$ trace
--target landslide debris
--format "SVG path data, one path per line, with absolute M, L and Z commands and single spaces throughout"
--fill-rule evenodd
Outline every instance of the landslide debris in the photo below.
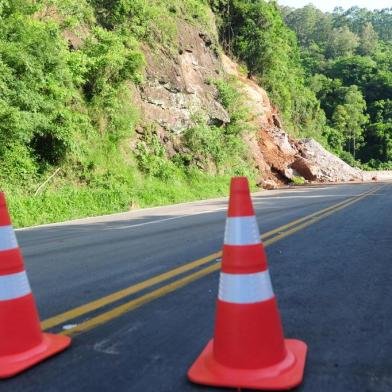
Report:
M 253 154 L 255 162 L 261 173 L 260 185 L 268 189 L 275 188 L 282 184 L 290 182 L 294 177 L 300 176 L 309 182 L 342 182 L 362 180 L 363 176 L 362 171 L 352 167 L 336 156 L 324 149 L 319 143 L 312 139 L 295 140 L 288 135 L 283 128 L 277 108 L 272 105 L 266 92 L 252 80 L 241 74 L 238 69 L 238 65 L 226 56 L 222 56 L 223 65 L 226 72 L 237 77 L 244 85 L 243 93 L 247 95 L 249 109 L 253 112 L 253 121 L 258 130 L 256 137 L 245 136 L 247 141 L 250 145 L 257 143 L 257 147 L 251 146 L 250 150 Z

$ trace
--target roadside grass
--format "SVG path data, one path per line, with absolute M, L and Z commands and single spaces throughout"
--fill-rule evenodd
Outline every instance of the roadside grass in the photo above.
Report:
M 128 211 L 137 208 L 144 208 L 217 197 L 228 195 L 230 176 L 213 176 L 200 173 L 191 177 L 190 179 L 180 178 L 165 182 L 153 177 L 145 177 L 132 184 L 118 184 L 110 189 L 84 187 L 66 186 L 57 190 L 51 189 L 40 195 L 36 196 L 7 192 L 7 200 L 12 218 L 13 224 L 15 228 L 32 226 L 47 223 L 59 222 L 72 219 Z

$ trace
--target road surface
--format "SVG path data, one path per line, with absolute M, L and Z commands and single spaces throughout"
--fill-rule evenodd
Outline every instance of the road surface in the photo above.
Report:
M 17 231 L 17 236 L 25 258 L 26 266 L 39 309 L 43 326 L 46 330 L 73 335 L 73 343 L 70 349 L 15 378 L 0 382 L 0 392 L 59 391 L 195 392 L 228 390 L 191 385 L 187 380 L 186 372 L 213 334 L 214 312 L 218 286 L 220 251 L 223 237 L 227 200 L 220 199 L 93 218 Z M 279 305 L 286 337 L 302 339 L 309 345 L 304 381 L 297 391 L 392 392 L 392 184 L 352 184 L 263 192 L 253 196 L 258 221 L 267 251 L 272 282 Z

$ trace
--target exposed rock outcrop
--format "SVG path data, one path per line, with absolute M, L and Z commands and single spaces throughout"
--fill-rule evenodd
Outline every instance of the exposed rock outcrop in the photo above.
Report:
M 146 72 L 146 80 L 140 87 L 136 96 L 136 100 L 142 114 L 144 124 L 153 123 L 165 132 L 178 133 L 192 125 L 194 116 L 205 116 L 211 124 L 224 124 L 230 121 L 229 115 L 223 107 L 217 100 L 217 92 L 216 87 L 208 81 L 222 75 L 222 67 L 219 57 L 211 48 L 211 41 L 205 34 L 200 32 L 195 28 L 184 23 L 179 26 L 179 49 L 177 54 L 165 52 L 159 49 L 153 50 L 147 47 L 143 47 L 147 63 Z

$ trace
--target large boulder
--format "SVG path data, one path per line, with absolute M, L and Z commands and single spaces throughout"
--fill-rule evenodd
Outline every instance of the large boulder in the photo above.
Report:
M 318 179 L 319 170 L 318 170 L 317 166 L 313 165 L 311 162 L 304 158 L 300 157 L 291 164 L 290 168 L 296 172 L 301 176 L 307 180 L 310 181 L 314 181 Z
M 322 182 L 342 182 L 362 180 L 362 171 L 356 168 L 350 166 L 342 160 L 325 149 L 317 142 L 312 139 L 302 139 L 298 145 L 302 159 L 295 161 L 292 167 L 300 173 L 305 178 L 314 181 L 316 180 Z

